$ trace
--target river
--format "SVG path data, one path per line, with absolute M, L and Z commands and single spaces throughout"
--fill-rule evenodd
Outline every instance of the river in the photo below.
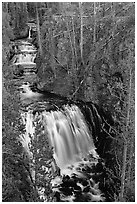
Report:
M 20 86 L 20 97 L 23 108 L 21 106 L 20 113 L 22 118 L 22 122 L 25 127 L 25 132 L 19 136 L 20 141 L 30 160 L 30 169 L 33 181 L 36 185 L 36 187 L 40 200 L 46 202 L 50 200 L 46 193 L 46 186 L 42 185 L 50 179 L 50 183 L 54 196 L 54 201 L 85 202 L 98 202 L 106 200 L 105 195 L 100 188 L 100 182 L 103 182 L 102 173 L 98 168 L 99 165 L 103 170 L 103 163 L 101 162 L 94 143 L 96 139 L 95 134 L 101 127 L 102 119 L 95 105 L 91 103 L 87 104 L 80 102 L 67 101 L 67 99 L 54 95 L 50 101 L 45 92 L 41 93 L 34 91 L 33 82 L 32 78 L 36 78 L 36 65 L 35 60 L 37 52 L 36 48 L 31 43 L 29 40 L 20 40 L 14 43 L 17 50 L 12 62 L 16 66 L 23 66 L 23 79 Z M 53 148 L 53 157 L 48 158 L 48 148 L 49 146 L 49 150 Z

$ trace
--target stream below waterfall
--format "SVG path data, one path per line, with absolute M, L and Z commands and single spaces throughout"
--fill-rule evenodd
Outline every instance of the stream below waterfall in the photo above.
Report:
M 101 160 L 98 154 L 94 143 L 95 139 L 95 135 L 101 126 L 102 119 L 95 105 L 91 103 L 90 104 L 86 104 L 78 102 L 77 103 L 71 102 L 67 103 L 64 98 L 58 98 L 57 94 L 50 101 L 48 96 L 46 99 L 46 92 L 39 94 L 35 91 L 31 90 L 32 82 L 26 80 L 26 79 L 36 76 L 36 65 L 35 61 L 37 50 L 28 40 L 21 40 L 16 43 L 18 50 L 12 62 L 16 66 L 22 65 L 24 71 L 23 74 L 25 83 L 21 83 L 20 94 L 21 102 L 26 105 L 19 110 L 22 118 L 22 122 L 25 127 L 25 133 L 20 134 L 20 141 L 31 162 L 31 172 L 34 183 L 42 178 L 45 183 L 50 177 L 50 183 L 55 199 L 51 201 L 88 202 L 95 202 L 106 201 L 106 196 L 102 190 L 103 186 L 105 190 L 105 184 L 102 184 L 105 178 L 103 171 L 103 166 L 104 164 Z M 49 170 L 46 165 L 49 161 L 44 161 L 44 155 L 38 158 L 35 156 L 45 149 L 44 137 L 48 141 L 51 148 L 53 148 L 53 157 Z M 39 182 L 37 189 L 41 201 L 49 201 L 46 194 L 46 187 Z M 35 167 L 37 165 L 39 165 L 39 171 L 38 173 Z M 44 171 L 46 176 L 42 177 Z M 57 175 L 52 177 L 52 173 L 54 176 L 56 171 Z M 42 165 L 39 164 L 42 160 Z M 86 113 L 86 116 L 83 114 Z

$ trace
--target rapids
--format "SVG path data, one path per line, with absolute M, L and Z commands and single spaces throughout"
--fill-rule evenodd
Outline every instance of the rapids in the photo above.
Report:
M 33 54 L 27 53 L 29 54 L 23 53 L 25 54 L 18 54 L 16 57 L 16 61 L 12 63 L 14 63 L 16 65 L 21 64 L 19 65 L 30 64 L 35 64 L 34 61 L 34 60 L 36 56 L 37 55 Z

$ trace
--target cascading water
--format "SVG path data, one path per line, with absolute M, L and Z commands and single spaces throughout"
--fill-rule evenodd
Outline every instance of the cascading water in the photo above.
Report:
M 28 39 L 31 39 L 31 26 L 29 26 L 29 34 Z
M 64 108 L 64 112 L 59 111 L 43 112 L 43 118 L 45 127 L 48 131 L 49 137 L 51 144 L 54 148 L 54 157 L 57 163 L 57 164 L 60 168 L 62 171 L 67 166 L 81 160 L 82 157 L 86 156 L 89 152 L 90 151 L 95 150 L 95 149 L 92 138 L 89 134 L 89 131 L 84 120 L 84 118 L 80 110 L 76 105 L 70 106 L 72 107 L 66 106 Z
M 65 169 L 68 165 L 72 165 L 79 161 L 89 153 L 93 153 L 95 157 L 96 156 L 95 147 L 87 126 L 85 122 L 84 117 L 81 112 L 79 108 L 77 106 L 73 105 L 74 106 L 64 106 L 64 111 L 49 111 L 51 112 L 43 111 L 42 114 L 43 122 L 42 122 L 45 128 L 46 132 L 48 132 L 48 138 L 52 147 L 54 148 L 54 157 L 56 162 L 58 166 L 61 170 Z M 29 134 L 33 140 L 33 134 L 34 136 L 35 129 L 33 125 L 33 114 L 30 112 L 26 112 L 28 113 L 22 114 L 23 121 L 26 126 L 26 131 L 25 136 L 23 136 L 21 141 L 23 145 L 26 150 L 29 150 L 30 139 Z
M 27 54 L 23 53 L 25 54 L 19 54 L 17 55 L 15 65 L 20 64 L 31 64 L 32 62 L 32 65 L 36 56 L 36 54 L 31 53 L 33 54 Z
M 27 44 L 23 44 L 19 46 L 21 47 L 20 48 L 21 52 L 28 52 L 28 53 L 32 52 L 33 53 L 37 51 L 33 45 Z
M 23 112 L 21 113 L 22 121 L 25 126 L 25 130 L 26 130 L 25 134 L 20 135 L 20 139 L 22 140 L 20 140 L 24 148 L 29 155 L 30 159 L 31 157 L 31 153 L 30 149 L 31 139 L 33 139 L 31 140 L 35 139 L 33 137 L 35 130 L 35 128 L 33 124 L 33 113 L 32 115 L 31 111 L 27 111 L 29 112 Z M 30 139 L 30 134 L 31 136 L 31 137 Z
M 20 136 L 22 144 L 24 148 L 29 155 L 29 157 L 33 159 L 33 156 L 31 151 L 32 145 L 35 136 L 35 131 L 38 127 L 37 128 L 36 120 L 40 121 L 40 123 L 44 128 L 43 132 L 45 136 L 45 139 L 48 138 L 51 146 L 53 147 L 53 152 L 54 152 L 53 156 L 57 165 L 60 169 L 61 175 L 57 177 L 52 180 L 52 187 L 54 192 L 62 192 L 58 189 L 60 189 L 60 185 L 64 176 L 68 176 L 71 180 L 76 174 L 76 179 L 74 187 L 76 188 L 85 189 L 85 186 L 83 186 L 83 180 L 87 180 L 91 176 L 87 184 L 89 187 L 89 193 L 85 192 L 81 195 L 85 200 L 85 194 L 87 197 L 87 201 L 103 201 L 104 197 L 102 196 L 97 184 L 92 180 L 92 173 L 86 177 L 82 169 L 91 168 L 98 163 L 99 156 L 96 152 L 95 147 L 93 141 L 92 134 L 89 130 L 82 113 L 79 108 L 75 105 L 64 105 L 61 110 L 48 111 L 44 110 L 38 114 L 36 112 L 34 115 L 34 109 L 24 113 L 23 111 L 22 116 L 23 121 L 26 131 L 26 133 Z M 62 201 L 77 201 L 77 196 L 74 188 L 74 192 L 67 196 L 62 196 Z M 41 188 L 38 188 L 38 192 L 42 198 L 45 199 L 44 196 L 42 197 Z M 34 170 L 32 168 L 32 176 L 35 180 L 35 167 Z M 53 171 L 56 171 L 55 165 Z
M 33 79 L 36 71 L 37 71 L 36 67 L 36 63 L 34 61 L 36 57 L 37 50 L 36 49 L 30 42 L 26 41 L 17 41 L 17 45 L 15 44 L 18 48 L 16 52 L 16 54 L 13 58 L 12 63 L 12 65 L 16 66 L 18 70 L 18 66 L 24 67 L 23 68 L 23 75 L 25 76 L 29 76 L 30 78 L 32 74 L 34 76 L 32 77 Z
M 25 133 L 20 134 L 20 141 L 30 160 L 33 164 L 30 169 L 34 183 L 36 179 L 36 162 L 40 162 L 43 158 L 36 159 L 34 155 L 34 144 L 38 141 L 40 137 L 37 132 L 40 131 L 44 137 L 46 141 L 47 137 L 51 147 L 53 147 L 53 154 L 54 160 L 52 160 L 51 171 L 54 172 L 59 168 L 59 172 L 58 176 L 52 178 L 51 182 L 52 190 L 55 194 L 56 201 L 90 201 L 104 201 L 105 199 L 99 188 L 99 183 L 93 179 L 102 174 L 97 170 L 96 166 L 102 166 L 99 161 L 100 159 L 96 151 L 93 138 L 93 133 L 95 136 L 95 129 L 100 126 L 96 126 L 96 124 L 101 124 L 101 119 L 99 113 L 94 105 L 87 105 L 85 110 L 90 124 L 92 128 L 89 129 L 82 110 L 82 105 L 78 106 L 74 103 L 67 105 L 61 105 L 61 108 L 58 108 L 59 99 L 56 105 L 54 103 L 54 99 L 50 100 L 50 102 L 45 99 L 45 101 L 39 102 L 34 101 L 34 106 L 29 104 L 26 106 L 25 110 L 20 110 L 23 123 L 25 127 Z M 28 67 L 34 70 L 34 65 L 37 66 L 34 62 L 36 55 L 36 49 L 31 44 L 26 41 L 21 42 L 19 47 L 21 52 L 15 56 L 14 64 L 17 65 L 18 64 L 23 65 L 24 69 L 30 74 Z M 37 186 L 37 190 L 40 196 L 44 201 L 48 201 L 45 195 L 45 188 L 42 186 Z M 44 169 L 46 175 L 49 171 L 47 166 L 42 165 L 42 172 Z M 37 147 L 35 154 L 39 153 L 42 150 Z M 44 149 L 44 144 L 42 140 L 41 148 Z M 41 177 L 40 173 L 37 174 Z M 46 180 L 48 178 L 45 176 Z M 25 98 L 25 92 L 24 95 Z

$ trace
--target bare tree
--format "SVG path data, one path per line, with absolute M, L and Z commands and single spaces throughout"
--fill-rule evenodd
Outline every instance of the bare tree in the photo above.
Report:
M 121 176 L 121 188 L 119 196 L 119 200 L 122 201 L 123 201 L 124 194 L 125 184 L 126 173 L 127 163 L 127 154 L 128 146 L 128 142 L 129 130 L 128 132 L 130 118 L 131 102 L 132 85 L 132 67 L 130 67 L 129 74 L 129 83 L 128 98 L 128 105 L 127 110 L 126 123 L 125 130 L 123 134 L 124 145 L 123 150 L 123 158 L 122 163 L 123 163 L 122 167 Z
M 114 36 L 115 28 L 115 3 L 113 1 L 111 4 L 112 17 L 113 19 L 113 23 L 112 34 L 112 38 Z
M 83 13 L 82 2 L 79 2 L 80 18 L 80 45 L 81 59 L 83 63 Z
M 77 53 L 76 42 L 75 38 L 76 39 L 75 33 L 74 22 L 74 17 L 72 15 L 72 24 L 73 38 L 74 49 L 76 61 L 76 69 L 78 65 L 78 58 Z
M 96 41 L 96 2 L 94 2 L 94 28 L 93 39 L 93 43 L 97 42 Z
M 36 13 L 37 27 L 38 40 L 40 55 L 42 56 L 43 55 L 42 48 L 41 38 L 40 29 L 39 16 L 37 2 L 36 4 Z

